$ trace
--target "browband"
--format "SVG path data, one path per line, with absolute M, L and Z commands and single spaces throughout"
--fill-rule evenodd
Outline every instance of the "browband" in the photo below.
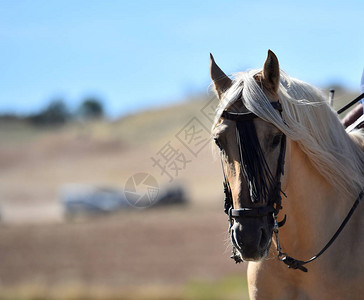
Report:
M 223 111 L 222 115 L 221 116 L 226 119 L 234 121 L 247 121 L 257 118 L 257 117 L 258 116 L 251 112 L 241 113 L 236 113 L 227 111 Z M 275 101 L 277 102 L 271 102 L 272 107 L 280 112 L 284 111 L 283 110 L 281 105 L 279 101 Z

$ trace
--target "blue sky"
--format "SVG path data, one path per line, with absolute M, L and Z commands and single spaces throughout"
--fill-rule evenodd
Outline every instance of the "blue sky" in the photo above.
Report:
M 210 51 L 214 54 L 216 61 L 228 74 L 249 68 L 258 68 L 262 66 L 268 49 L 272 49 L 278 56 L 281 66 L 288 74 L 318 86 L 325 86 L 331 83 L 340 83 L 350 89 L 358 90 L 364 63 L 364 0 L 328 1 L 311 0 L 299 1 L 156 1 L 36 1 L 6 1 L 0 0 L 0 112 L 28 113 L 37 111 L 53 99 L 60 98 L 65 100 L 70 107 L 75 108 L 86 96 L 96 96 L 103 100 L 107 111 L 113 117 L 142 109 L 165 105 L 197 92 L 207 92 L 210 81 L 208 73 Z

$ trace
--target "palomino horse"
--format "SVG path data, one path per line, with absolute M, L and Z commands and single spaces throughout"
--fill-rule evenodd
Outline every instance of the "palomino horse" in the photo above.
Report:
M 230 235 L 233 246 L 233 257 L 237 262 L 249 260 L 248 271 L 249 294 L 251 299 L 364 299 L 364 230 L 363 205 L 358 205 L 363 195 L 364 183 L 364 132 L 359 130 L 347 133 L 337 116 L 319 90 L 280 71 L 278 59 L 270 50 L 263 69 L 235 74 L 233 80 L 226 76 L 211 57 L 211 75 L 217 95 L 220 101 L 212 131 L 212 135 L 220 149 L 224 175 L 226 200 L 225 208 L 230 220 Z M 317 260 L 304 261 L 321 250 L 333 236 L 337 238 Z M 347 221 L 345 228 L 338 230 L 343 220 Z M 277 222 L 278 211 L 281 221 Z

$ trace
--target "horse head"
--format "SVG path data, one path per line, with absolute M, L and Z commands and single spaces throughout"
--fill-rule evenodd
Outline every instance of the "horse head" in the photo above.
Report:
M 218 67 L 211 54 L 210 74 L 218 97 L 223 108 L 212 130 L 212 134 L 221 152 L 226 191 L 228 204 L 227 211 L 231 220 L 231 240 L 241 259 L 246 260 L 259 260 L 267 256 L 271 243 L 274 224 L 273 214 L 277 214 L 280 208 L 281 192 L 281 176 L 284 170 L 284 156 L 286 145 L 286 137 L 277 127 L 254 114 L 244 101 L 245 89 L 243 81 L 234 82 Z M 280 75 L 278 59 L 270 49 L 262 71 L 256 73 L 253 77 L 268 101 L 272 111 L 280 115 L 282 110 L 279 102 L 278 89 L 280 82 Z M 264 104 L 257 103 L 257 105 L 268 105 Z

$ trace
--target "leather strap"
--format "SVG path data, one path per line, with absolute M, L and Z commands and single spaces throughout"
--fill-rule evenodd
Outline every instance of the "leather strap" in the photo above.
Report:
M 298 269 L 304 272 L 308 271 L 306 267 L 302 266 L 309 263 L 315 260 L 321 256 L 332 244 L 340 234 L 350 219 L 360 202 L 364 195 L 364 189 L 359 195 L 355 201 L 352 207 L 343 221 L 338 229 L 332 237 L 328 242 L 322 249 L 320 252 L 311 258 L 305 261 L 297 260 L 283 252 L 277 247 L 278 253 L 279 251 L 278 257 L 281 261 L 285 263 L 288 267 L 294 269 Z M 279 244 L 277 241 L 277 245 Z
M 269 205 L 270 206 L 258 207 L 246 208 L 235 209 L 231 209 L 231 217 L 237 217 L 235 218 L 244 217 L 261 217 L 266 216 L 272 214 L 275 210 L 273 206 Z
M 226 119 L 239 122 L 249 121 L 257 117 L 258 116 L 253 113 L 249 112 L 245 113 L 237 113 L 225 111 L 223 111 L 222 116 L 225 120 Z
M 236 113 L 227 111 L 223 111 L 222 115 L 221 116 L 226 119 L 234 121 L 241 122 L 248 121 L 258 117 L 258 116 L 251 112 L 241 113 Z M 277 102 L 271 102 L 272 107 L 280 112 L 282 112 L 282 107 L 279 101 L 275 101 Z
M 364 98 L 364 93 L 363 93 L 349 103 L 342 108 L 337 111 L 337 114 L 340 114 L 345 111 L 352 106 L 357 103 L 362 99 Z

